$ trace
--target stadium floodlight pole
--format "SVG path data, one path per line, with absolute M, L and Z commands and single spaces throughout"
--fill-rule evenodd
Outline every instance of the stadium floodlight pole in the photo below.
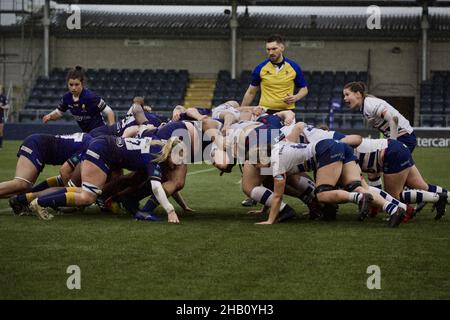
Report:
M 49 75 L 49 27 L 50 23 L 49 18 L 49 14 L 50 0 L 45 0 L 44 9 L 44 14 L 42 22 L 43 23 L 44 31 L 44 49 L 43 47 L 44 53 L 44 74 L 47 78 Z
M 237 2 L 238 1 L 234 0 L 232 2 L 232 12 L 230 21 L 231 35 L 231 77 L 232 79 L 236 79 L 236 59 L 237 59 L 236 55 L 237 49 L 236 51 L 237 43 L 237 29 L 238 25 L 237 16 Z
M 426 81 L 428 77 L 427 62 L 428 34 L 429 25 L 428 16 L 428 7 L 426 3 L 424 3 L 423 8 L 421 24 L 422 34 L 422 81 Z

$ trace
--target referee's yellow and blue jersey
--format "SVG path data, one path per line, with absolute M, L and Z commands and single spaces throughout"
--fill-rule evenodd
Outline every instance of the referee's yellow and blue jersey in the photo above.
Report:
M 308 86 L 303 76 L 303 73 L 299 65 L 286 57 L 280 67 L 271 63 L 270 59 L 267 59 L 258 65 L 253 71 L 252 76 L 251 85 L 256 86 L 260 86 L 261 92 L 260 105 L 272 110 L 283 110 L 295 108 L 295 104 L 288 105 L 282 100 L 289 94 L 294 94 L 294 87 L 301 88 Z

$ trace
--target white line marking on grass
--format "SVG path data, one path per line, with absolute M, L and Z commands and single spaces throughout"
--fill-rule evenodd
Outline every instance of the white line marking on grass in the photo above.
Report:
M 187 176 L 201 173 L 212 171 L 216 170 L 216 168 L 208 168 L 210 169 L 205 169 L 192 172 L 187 173 Z
M 0 213 L 10 212 L 13 210 L 10 208 L 3 208 L 5 209 L 0 209 Z

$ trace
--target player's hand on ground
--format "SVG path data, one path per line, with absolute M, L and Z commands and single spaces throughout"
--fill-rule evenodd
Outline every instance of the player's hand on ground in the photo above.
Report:
M 175 211 L 170 211 L 172 212 L 168 213 L 168 222 L 171 223 L 179 223 L 179 220 L 177 215 Z

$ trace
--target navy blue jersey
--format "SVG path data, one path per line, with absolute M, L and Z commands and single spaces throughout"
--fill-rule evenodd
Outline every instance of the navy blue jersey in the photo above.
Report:
M 2 108 L 1 107 L 7 105 L 8 103 L 8 101 L 5 95 L 1 94 L 0 93 L 0 123 L 2 123 L 4 115 L 4 109 Z
M 108 136 L 102 136 L 92 140 L 84 156 L 84 160 L 89 160 L 95 164 L 107 174 L 113 169 L 120 168 L 124 168 L 133 171 L 145 171 L 151 179 L 161 180 L 161 168 L 159 164 L 152 161 L 158 154 L 161 150 L 161 146 L 157 145 L 151 145 L 152 138 L 127 138 Z
M 22 155 L 26 157 L 35 165 L 39 172 L 44 168 L 45 164 L 56 165 L 61 165 L 73 156 L 80 156 L 87 148 L 92 138 L 89 134 L 80 133 L 69 135 L 60 135 L 38 134 L 34 134 L 27 137 L 22 144 L 17 154 L 18 157 Z
M 265 124 L 266 125 L 268 125 L 273 128 L 280 129 L 284 126 L 283 120 L 278 116 L 277 115 L 269 114 L 262 114 L 257 120 L 257 121 Z
M 127 114 L 124 119 L 123 119 L 119 122 L 117 122 L 117 127 L 119 132 L 122 132 L 118 135 L 122 135 L 125 130 L 129 127 L 136 125 L 139 125 L 136 120 L 132 114 Z M 160 126 L 162 122 L 160 118 L 156 115 L 154 113 L 148 112 L 144 112 L 144 114 L 149 124 L 151 124 L 156 127 Z
M 196 108 L 198 112 L 202 115 L 212 116 L 211 115 L 211 109 L 205 108 Z M 189 117 L 186 112 L 180 114 L 180 121 L 192 121 L 196 120 L 196 119 Z
M 81 93 L 78 101 L 74 101 L 72 93 L 70 92 L 65 93 L 57 109 L 65 113 L 68 109 L 74 117 L 83 132 L 89 132 L 95 128 L 102 126 L 106 124 L 103 118 L 102 112 L 107 105 L 104 100 L 99 97 L 88 89 L 83 89 Z
M 155 131 L 156 130 L 146 130 L 139 136 L 142 137 L 154 137 L 161 140 L 166 140 L 170 139 L 175 131 L 176 130 L 185 130 L 185 132 L 187 132 L 187 128 L 185 124 L 181 121 L 170 121 L 170 122 L 159 128 Z
M 110 126 L 106 125 L 93 129 L 90 133 L 93 137 L 97 137 L 103 135 L 107 135 L 122 136 L 125 130 L 130 127 L 135 125 L 139 125 L 132 114 L 127 114 L 122 120 L 117 122 Z M 157 115 L 153 114 L 154 113 L 144 112 L 145 116 L 150 124 L 154 125 L 155 127 L 159 127 L 162 122 Z

